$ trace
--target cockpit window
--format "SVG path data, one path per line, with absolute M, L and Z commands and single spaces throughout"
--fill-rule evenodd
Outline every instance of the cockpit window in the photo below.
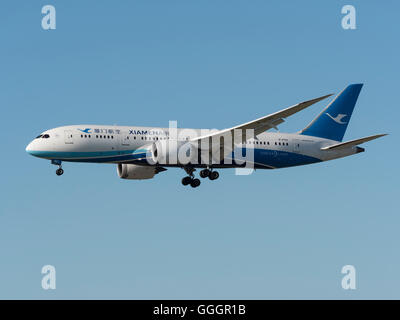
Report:
M 48 138 L 51 137 L 47 134 L 45 134 L 41 137 L 44 138 Z
M 41 134 L 34 139 L 37 139 L 42 137 L 42 134 Z

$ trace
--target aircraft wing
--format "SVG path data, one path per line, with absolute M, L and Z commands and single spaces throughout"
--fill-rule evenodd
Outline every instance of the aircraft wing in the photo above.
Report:
M 325 147 L 321 148 L 321 150 L 336 150 L 345 149 L 354 146 L 376 139 L 388 135 L 386 134 L 377 134 L 379 135 L 375 135 L 362 138 L 345 142 L 344 143 L 340 143 Z
M 232 145 L 229 147 L 225 146 L 224 150 L 222 150 L 224 146 L 221 144 L 220 160 L 230 153 L 234 148 L 233 142 L 234 138 L 234 132 L 237 130 L 241 130 L 242 136 L 242 144 L 246 139 L 246 129 L 254 129 L 254 136 L 256 136 L 263 132 L 272 128 L 277 128 L 277 126 L 285 121 L 284 119 L 326 98 L 333 94 L 329 94 L 321 97 L 306 101 L 297 104 L 277 112 L 271 114 L 243 124 L 238 125 L 234 127 L 218 131 L 214 133 L 206 135 L 194 139 L 191 141 L 199 143 L 199 147 L 202 148 L 202 141 L 208 148 L 213 149 L 212 144 L 212 140 L 219 142 L 223 136 L 232 140 Z
M 254 137 L 261 133 L 271 128 L 275 128 L 284 121 L 284 118 L 286 118 L 332 95 L 333 94 L 329 94 L 321 97 L 306 101 L 302 102 L 277 112 L 237 126 L 219 131 L 212 134 L 207 135 L 193 139 L 192 141 L 200 140 L 212 137 L 222 136 L 228 132 L 233 135 L 234 130 L 242 130 L 245 132 L 246 129 L 254 129 Z

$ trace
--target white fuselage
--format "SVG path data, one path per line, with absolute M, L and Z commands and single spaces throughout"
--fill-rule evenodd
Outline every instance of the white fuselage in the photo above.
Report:
M 188 141 L 212 132 L 207 129 L 177 129 L 175 137 L 171 135 L 169 128 L 89 125 L 71 125 L 48 130 L 44 132 L 27 146 L 26 151 L 31 154 L 38 157 L 53 160 L 81 162 L 120 163 L 138 163 L 146 165 L 143 154 L 144 148 L 158 141 L 169 140 Z M 241 144 L 236 144 L 235 148 L 254 149 L 254 165 L 258 168 L 281 168 L 330 160 L 347 156 L 363 151 L 358 147 L 350 147 L 346 149 L 328 151 L 320 149 L 338 142 L 336 141 L 310 136 L 296 134 L 264 132 L 253 139 L 248 140 Z M 235 163 L 228 165 L 221 164 L 215 167 L 235 167 Z

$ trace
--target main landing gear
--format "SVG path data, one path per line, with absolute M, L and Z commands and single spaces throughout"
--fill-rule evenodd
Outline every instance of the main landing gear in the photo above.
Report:
M 185 186 L 190 184 L 192 186 L 191 187 L 195 188 L 199 186 L 201 182 L 199 179 L 195 178 L 194 174 L 192 173 L 196 170 L 195 169 L 191 167 L 184 167 L 184 169 L 188 175 L 182 179 L 182 184 Z M 204 169 L 200 171 L 200 177 L 203 178 L 207 178 L 207 177 L 211 180 L 217 180 L 219 176 L 219 172 L 208 169 Z
M 196 170 L 194 168 L 190 167 L 184 167 L 184 169 L 188 175 L 182 179 L 182 184 L 185 186 L 190 184 L 191 186 L 191 187 L 195 188 L 199 186 L 201 182 L 200 181 L 199 179 L 195 178 L 194 174 L 192 173 Z
M 59 167 L 56 171 L 57 176 L 59 176 L 63 175 L 64 171 L 62 168 L 62 161 L 58 160 L 51 160 L 51 164 L 56 165 L 60 166 Z
M 200 180 L 196 178 L 189 176 L 187 176 L 182 179 L 182 184 L 185 186 L 190 184 L 191 186 L 191 187 L 195 188 L 199 186 L 200 184 Z
M 220 174 L 216 171 L 215 171 L 208 169 L 204 169 L 200 171 L 200 177 L 203 178 L 207 178 L 207 176 L 210 180 L 214 180 L 218 179 L 219 175 Z

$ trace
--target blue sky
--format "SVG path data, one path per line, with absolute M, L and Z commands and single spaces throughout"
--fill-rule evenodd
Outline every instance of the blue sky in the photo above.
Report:
M 137 299 L 252 298 L 256 299 L 289 298 L 353 299 L 358 298 L 400 298 L 399 212 L 398 125 L 399 58 L 400 54 L 398 15 L 400 4 L 396 1 L 133 1 L 8 1 L 0 3 L 1 71 L 0 76 L 3 143 L 1 162 L 0 245 L 0 298 L 108 298 Z M 390 133 L 387 137 L 366 144 L 366 152 L 347 158 L 308 166 L 270 171 L 259 171 L 249 176 L 235 176 L 233 170 L 221 171 L 219 181 L 206 181 L 196 190 L 181 186 L 182 170 L 173 168 L 149 181 L 125 181 L 118 178 L 114 164 L 64 164 L 65 174 L 58 178 L 49 162 L 31 157 L 25 151 L 26 145 L 43 130 L 63 125 L 82 123 L 155 126 L 167 127 L 169 120 L 177 120 L 180 127 L 207 128 L 226 128 L 273 112 L 301 101 L 342 90 L 348 83 L 365 83 L 345 136 L 347 140 L 378 133 Z M 321 102 L 294 116 L 279 127 L 281 132 L 294 132 L 305 127 L 326 104 Z M 341 267 L 348 264 L 355 265 L 357 272 L 357 290 L 347 292 L 341 288 Z M 57 274 L 57 290 L 44 291 L 41 287 L 41 267 L 47 264 L 55 265 Z M 47 4 L 55 5 L 58 29 L 45 32 L 41 27 L 41 7 Z M 353 4 L 357 11 L 357 30 L 344 30 L 341 26 L 341 7 L 346 4 Z

